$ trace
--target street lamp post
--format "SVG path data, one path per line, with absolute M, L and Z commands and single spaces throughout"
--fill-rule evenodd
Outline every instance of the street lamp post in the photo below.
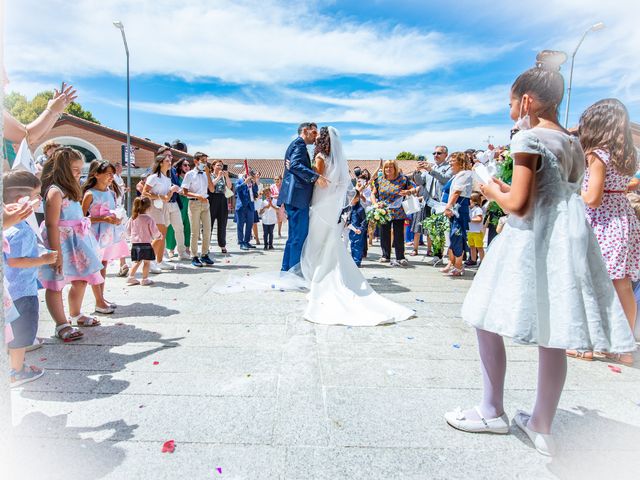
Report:
M 126 54 L 126 66 L 127 88 L 127 127 L 126 146 L 127 172 L 127 186 L 129 191 L 127 204 L 129 216 L 131 214 L 132 208 L 132 200 L 131 153 L 130 130 L 130 56 L 123 23 L 120 21 L 114 21 L 113 24 L 121 32 Z
M 572 81 L 574 66 L 575 57 L 581 45 L 589 32 L 594 31 L 594 32 L 605 28 L 605 24 L 603 22 L 599 22 L 594 24 L 585 31 L 575 49 L 573 52 L 571 60 L 570 75 L 567 93 L 567 97 L 565 117 L 564 127 L 567 128 L 568 124 L 568 118 L 569 114 L 570 104 L 572 85 Z

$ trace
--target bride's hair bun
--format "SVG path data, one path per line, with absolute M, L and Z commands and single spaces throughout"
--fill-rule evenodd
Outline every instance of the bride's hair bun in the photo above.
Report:
M 545 70 L 550 71 L 554 71 L 559 72 L 561 65 L 567 61 L 567 55 L 565 52 L 552 50 L 543 50 L 537 54 L 536 59 L 536 67 Z

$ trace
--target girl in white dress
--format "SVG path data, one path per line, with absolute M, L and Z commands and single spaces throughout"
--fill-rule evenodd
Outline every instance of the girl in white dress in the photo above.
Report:
M 463 304 L 462 317 L 477 330 L 484 388 L 480 406 L 464 411 L 458 409 L 445 415 L 446 421 L 453 427 L 470 432 L 509 433 L 509 423 L 503 405 L 506 358 L 503 335 L 518 342 L 538 345 L 539 363 L 537 398 L 531 414 L 519 411 L 513 420 L 528 435 L 538 452 L 552 456 L 556 450 L 551 434 L 551 426 L 564 385 L 567 367 L 565 349 L 600 350 L 611 352 L 627 352 L 635 350 L 635 343 L 623 310 L 610 281 L 596 238 L 586 222 L 583 202 L 578 194 L 585 167 L 584 155 L 578 139 L 570 135 L 558 123 L 557 110 L 563 96 L 564 82 L 557 66 L 549 66 L 540 61 L 538 66 L 522 73 L 511 88 L 511 117 L 520 131 L 512 138 L 511 149 L 514 159 L 514 173 L 511 187 L 496 179 L 481 187 L 484 196 L 498 203 L 509 216 L 502 234 L 495 239 L 478 272 Z

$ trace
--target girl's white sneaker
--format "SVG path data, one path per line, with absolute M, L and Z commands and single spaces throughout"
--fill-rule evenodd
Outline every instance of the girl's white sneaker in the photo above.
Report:
M 529 438 L 538 452 L 543 455 L 548 456 L 554 456 L 557 451 L 556 443 L 552 436 L 553 435 L 539 433 L 532 430 L 527 426 L 531 416 L 530 414 L 519 410 L 514 417 L 514 421 L 516 424 Z
M 459 408 L 451 412 L 445 413 L 445 419 L 450 426 L 460 430 L 472 433 L 483 433 L 508 434 L 510 425 L 508 417 L 504 414 L 499 417 L 491 419 L 485 419 L 478 407 L 473 407 L 480 418 L 479 420 L 471 419 L 466 418 L 464 412 Z

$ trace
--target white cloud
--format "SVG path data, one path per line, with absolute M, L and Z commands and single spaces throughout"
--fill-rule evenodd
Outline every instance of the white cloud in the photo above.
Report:
M 9 70 L 75 76 L 103 73 L 122 74 L 124 69 L 124 53 L 119 32 L 112 25 L 112 20 L 119 19 L 124 23 L 131 52 L 131 67 L 134 74 L 169 74 L 185 78 L 214 77 L 231 82 L 289 83 L 338 75 L 369 75 L 391 77 L 418 74 L 459 63 L 492 58 L 509 49 L 511 45 L 489 48 L 477 43 L 464 43 L 452 35 L 372 22 L 342 21 L 318 13 L 314 6 L 280 1 L 191 0 L 186 2 L 174 0 L 115 0 L 104 2 L 77 0 L 71 5 L 65 0 L 25 0 L 7 4 L 6 54 Z
M 449 89 L 434 91 L 424 89 L 388 90 L 373 92 L 355 92 L 348 94 L 338 94 L 310 93 L 292 89 L 280 90 L 262 90 L 259 96 L 244 93 L 233 97 L 209 95 L 190 97 L 171 103 L 135 102 L 133 108 L 148 112 L 181 117 L 224 119 L 234 121 L 250 121 L 294 123 L 310 118 L 319 123 L 358 123 L 376 125 L 407 125 L 440 122 L 462 114 L 471 117 L 496 113 L 506 108 L 509 86 L 499 85 L 476 91 L 462 92 Z

